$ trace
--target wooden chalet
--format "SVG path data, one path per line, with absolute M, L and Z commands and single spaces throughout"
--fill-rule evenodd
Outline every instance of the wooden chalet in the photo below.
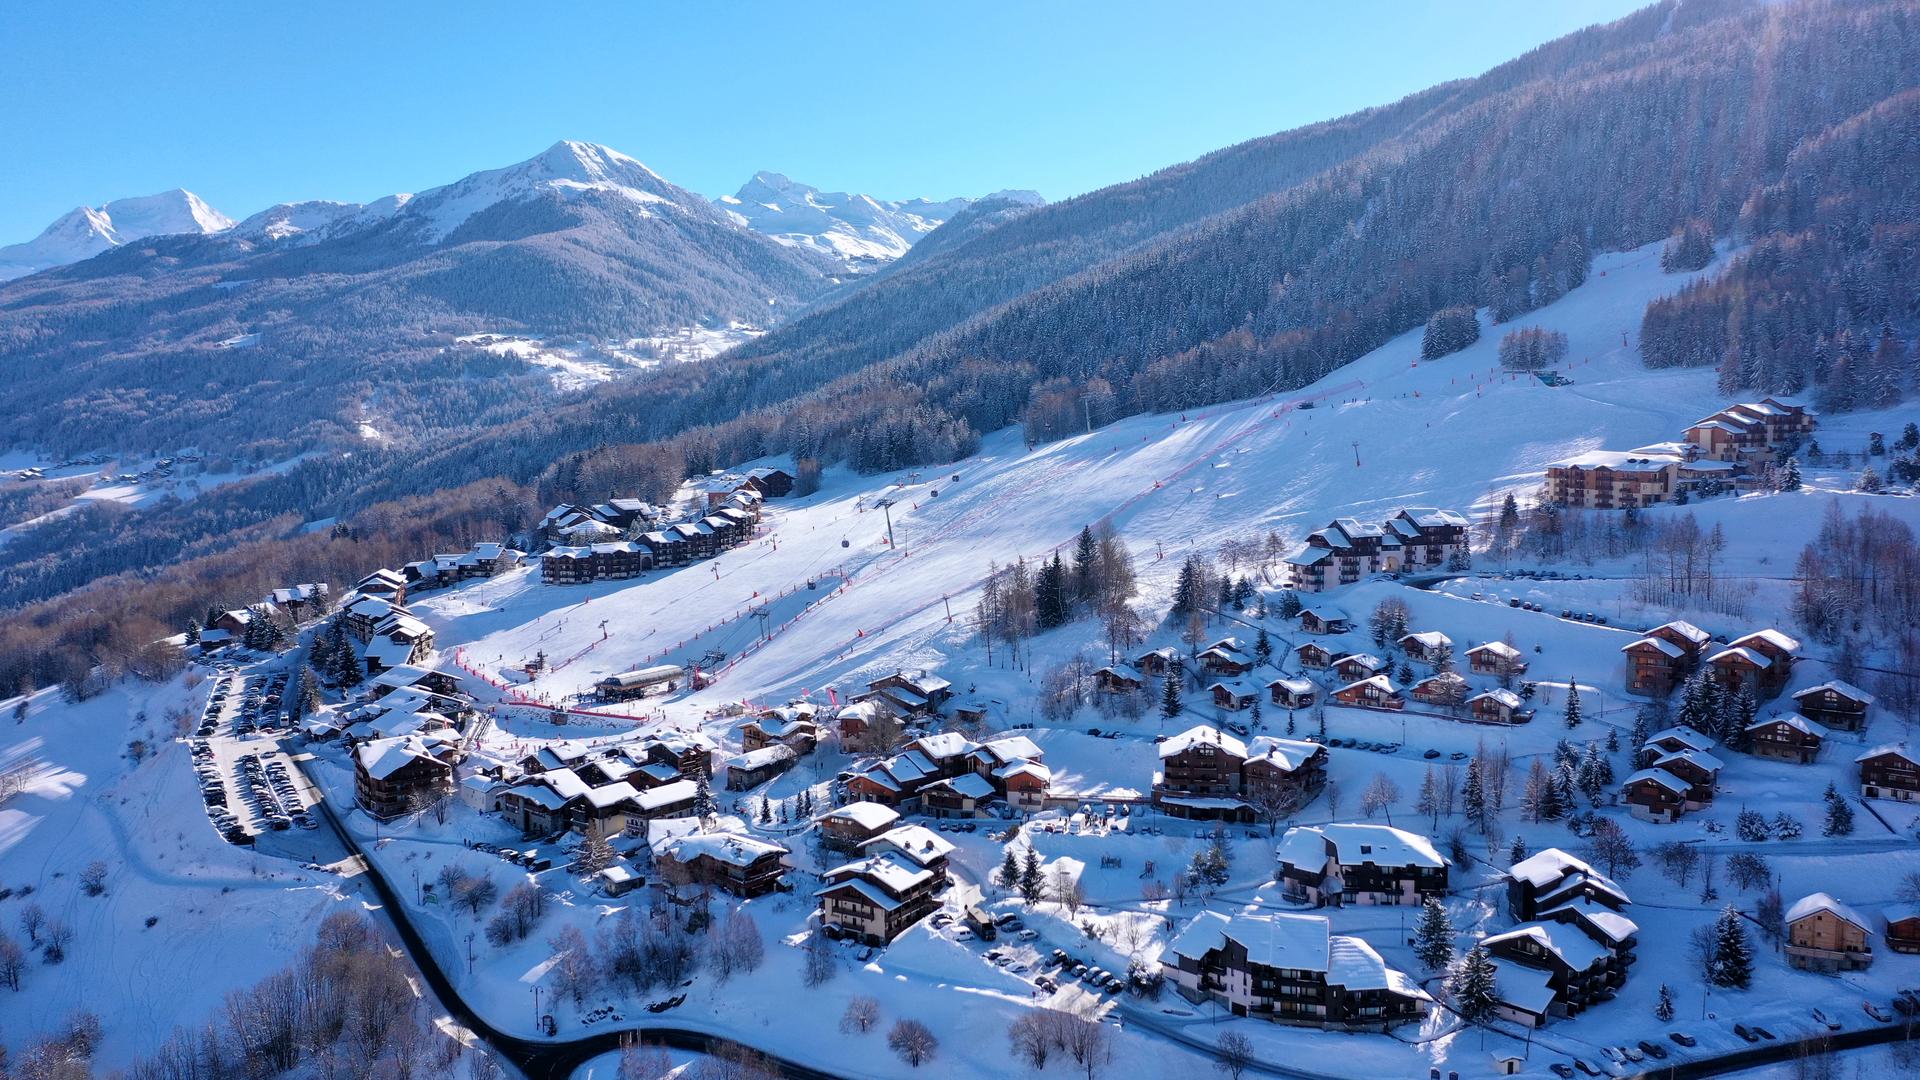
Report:
M 1380 657 L 1365 653 L 1345 655 L 1332 663 L 1332 672 L 1337 679 L 1348 681 L 1358 681 L 1390 670 L 1390 665 Z
M 1267 683 L 1271 704 L 1288 709 L 1304 709 L 1312 706 L 1317 697 L 1318 689 L 1310 680 L 1300 677 L 1281 677 Z
M 1397 711 L 1405 708 L 1405 699 L 1385 674 L 1376 675 L 1353 682 L 1333 692 L 1332 699 L 1335 704 L 1350 707 Z
M 1397 542 L 1399 553 L 1397 564 L 1388 568 L 1409 571 L 1434 568 L 1444 565 L 1455 552 L 1464 550 L 1468 542 L 1469 519 L 1455 511 L 1435 508 L 1404 508 L 1387 520 L 1384 527 L 1390 549 Z
M 778 498 L 790 495 L 794 486 L 795 478 L 789 471 L 775 467 L 761 467 L 749 470 L 745 475 L 746 483 L 750 488 L 766 498 Z
M 1796 713 L 1759 720 L 1745 728 L 1749 752 L 1757 756 L 1806 764 L 1813 763 L 1825 738 L 1820 731 L 1806 718 Z
M 1623 800 L 1632 815 L 1643 820 L 1660 823 L 1675 822 L 1686 812 L 1690 785 L 1663 769 L 1647 767 L 1632 774 L 1623 784 Z
M 1231 711 L 1242 711 L 1248 709 L 1260 696 L 1261 687 L 1251 680 L 1234 678 L 1215 680 L 1208 688 L 1212 702 L 1216 708 Z
M 1134 667 L 1145 676 L 1163 677 L 1170 672 L 1181 669 L 1183 664 L 1178 651 L 1170 647 L 1161 647 L 1144 653 L 1134 659 Z
M 856 696 L 855 701 L 875 700 L 883 704 L 898 716 L 907 717 L 938 715 L 942 706 L 952 695 L 951 684 L 945 679 L 924 671 L 908 672 L 901 671 L 870 682 L 866 693 Z
M 1833 680 L 1795 693 L 1793 699 L 1802 715 L 1830 729 L 1848 731 L 1860 731 L 1865 727 L 1868 711 L 1875 699 L 1871 694 L 1841 680 Z
M 1318 643 L 1309 641 L 1295 647 L 1294 652 L 1301 667 L 1310 670 L 1325 670 L 1331 668 L 1336 660 L 1349 655 L 1343 652 L 1337 653 Z
M 891 828 L 900 820 L 900 814 L 892 808 L 878 802 L 853 802 L 830 811 L 819 819 L 818 826 L 822 845 L 830 849 L 849 852 L 858 850 L 860 845 Z
M 1629 693 L 1642 696 L 1662 697 L 1672 692 L 1698 664 L 1709 638 L 1705 631 L 1685 621 L 1672 621 L 1649 630 L 1644 636 L 1622 647 L 1626 660 L 1626 688 Z
M 1777 696 L 1790 680 L 1792 667 L 1801 647 L 1798 641 L 1776 630 L 1766 629 L 1738 638 L 1709 658 L 1706 663 L 1717 681 L 1729 691 L 1748 690 L 1759 700 Z
M 1871 749 L 1857 756 L 1862 795 L 1866 798 L 1881 798 L 1899 801 L 1920 801 L 1920 758 L 1902 744 L 1890 744 Z
M 804 716 L 791 709 L 769 711 L 749 719 L 741 727 L 740 739 L 743 752 L 751 752 L 777 745 L 788 746 L 797 756 L 813 752 L 818 742 L 818 728 L 810 716 Z
M 1315 635 L 1335 635 L 1349 633 L 1353 628 L 1352 620 L 1340 609 L 1323 605 L 1302 608 L 1299 616 L 1303 632 Z
M 1425 705 L 1451 708 L 1463 704 L 1468 699 L 1470 687 L 1466 679 L 1456 672 L 1449 671 L 1435 674 L 1416 681 L 1407 691 L 1408 697 Z
M 1519 649 L 1500 641 L 1492 641 L 1468 649 L 1466 654 L 1471 672 L 1503 678 L 1516 678 L 1524 673 L 1528 667 Z
M 1526 985 L 1521 969 L 1539 973 L 1548 995 L 1544 1017 L 1576 1016 L 1588 1008 L 1616 997 L 1634 960 L 1633 946 L 1638 928 L 1632 921 L 1612 910 L 1562 909 L 1558 916 L 1523 923 L 1510 930 L 1484 938 L 1480 945 L 1495 959 L 1498 970 L 1497 982 Z M 1523 1011 L 1533 1011 L 1530 1002 Z
M 1314 742 L 1268 736 L 1257 736 L 1249 744 L 1248 755 L 1242 766 L 1242 790 L 1257 801 L 1268 804 L 1271 797 L 1296 808 L 1303 807 L 1321 791 L 1326 781 L 1329 756 L 1325 747 Z
M 1480 693 L 1468 699 L 1467 704 L 1473 719 L 1479 722 L 1506 725 L 1528 723 L 1533 717 L 1533 711 L 1525 707 L 1523 699 L 1513 691 L 1497 688 Z
M 1207 819 L 1252 820 L 1252 808 L 1243 800 L 1243 769 L 1247 756 L 1247 744 L 1208 725 L 1200 725 L 1160 742 L 1158 749 L 1160 769 L 1153 778 L 1152 804 L 1171 816 Z
M 1920 953 L 1920 903 L 1904 903 L 1894 905 L 1883 910 L 1884 936 L 1887 946 L 1892 951 L 1907 954 Z
M 1208 674 L 1219 676 L 1238 677 L 1251 671 L 1254 664 L 1252 656 L 1243 650 L 1236 638 L 1228 637 L 1212 644 L 1197 654 L 1197 660 Z
M 778 743 L 742 753 L 727 762 L 725 772 L 726 788 L 730 790 L 747 790 L 758 786 L 790 770 L 797 762 L 798 756 L 791 746 Z
M 1870 924 L 1866 917 L 1827 893 L 1814 893 L 1794 903 L 1785 914 L 1786 939 L 1784 949 L 1789 964 L 1798 969 L 1828 972 L 1865 969 L 1871 965 L 1873 958 Z
M 662 876 L 670 879 L 677 869 L 692 883 L 712 886 L 737 897 L 747 898 L 764 895 L 781 888 L 788 849 L 780 845 L 743 834 L 725 833 L 695 833 L 668 838 L 654 852 Z
M 453 760 L 458 748 L 417 736 L 372 739 L 357 747 L 353 754 L 356 802 L 373 817 L 391 819 L 421 809 L 425 804 L 453 794 Z
M 1787 447 L 1795 445 L 1814 431 L 1817 423 L 1815 416 L 1800 402 L 1787 398 L 1770 396 L 1755 402 L 1735 404 L 1699 420 L 1682 431 L 1684 441 L 1699 448 L 1702 457 L 1734 462 L 1766 460 Z
M 1665 772 L 1687 784 L 1686 801 L 1688 810 L 1699 809 L 1711 803 L 1714 797 L 1718 776 L 1724 766 L 1720 759 L 1709 753 L 1698 750 L 1683 750 L 1662 755 L 1654 760 L 1649 768 Z
M 928 869 L 891 852 L 876 854 L 829 870 L 822 876 L 823 886 L 815 892 L 821 923 L 830 937 L 855 940 L 871 946 L 885 946 L 938 907 L 936 875 Z
M 1141 672 L 1130 665 L 1124 664 L 1116 664 L 1100 668 L 1093 673 L 1096 689 L 1104 693 L 1133 693 L 1142 690 L 1145 685 L 1145 679 Z
M 1409 659 L 1431 665 L 1443 656 L 1451 653 L 1453 643 L 1447 635 L 1438 631 L 1425 631 L 1407 634 L 1401 637 L 1397 643 Z

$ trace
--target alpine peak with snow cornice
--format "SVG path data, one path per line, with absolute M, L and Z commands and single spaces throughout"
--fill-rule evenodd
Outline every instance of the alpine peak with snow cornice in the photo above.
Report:
M 6 280 L 89 258 L 111 248 L 150 236 L 218 232 L 232 227 L 235 222 L 190 191 L 176 189 L 152 195 L 114 200 L 100 207 L 78 207 L 53 222 L 32 241 L 0 247 L 0 280 Z
M 451 184 L 415 195 L 401 211 L 401 216 L 424 221 L 432 239 L 442 239 L 473 215 L 501 202 L 555 195 L 566 200 L 594 193 L 617 195 L 642 206 L 674 206 L 684 211 L 710 216 L 714 213 L 699 196 L 671 184 L 636 159 L 603 145 L 564 139 L 533 158 L 506 167 L 473 173 Z

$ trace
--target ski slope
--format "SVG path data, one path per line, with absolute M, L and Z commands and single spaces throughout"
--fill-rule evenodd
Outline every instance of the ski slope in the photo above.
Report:
M 896 667 L 940 667 L 964 635 L 975 589 L 993 562 L 1040 558 L 1072 540 L 1084 525 L 1109 521 L 1131 548 L 1148 598 L 1163 592 L 1186 553 L 1214 551 L 1225 538 L 1278 532 L 1291 543 L 1336 516 L 1382 517 L 1401 506 L 1485 507 L 1508 490 L 1534 487 L 1546 462 L 1601 446 L 1629 448 L 1677 437 L 1682 426 L 1723 405 L 1710 370 L 1647 371 L 1640 362 L 1633 338 L 1646 303 L 1697 276 L 1662 274 L 1654 246 L 1600 257 L 1586 286 L 1506 327 L 1486 327 L 1475 346 L 1433 362 L 1419 362 L 1419 331 L 1410 332 L 1302 391 L 1185 414 L 1133 417 L 1082 436 L 1028 450 L 1016 429 L 990 435 L 979 454 L 949 467 L 873 477 L 831 474 L 823 492 L 805 499 L 771 501 L 759 539 L 716 560 L 658 573 L 640 581 L 546 588 L 533 568 L 418 603 L 446 647 L 459 645 L 470 658 L 524 661 L 536 647 L 557 658 L 593 647 L 591 658 L 536 680 L 531 690 L 556 701 L 581 692 L 603 675 L 659 661 L 663 648 L 698 639 L 760 602 L 837 570 L 848 582 L 723 675 L 711 688 L 667 707 L 697 716 L 727 702 L 774 700 L 831 686 L 841 690 Z M 1501 334 L 1530 325 L 1568 334 L 1570 386 L 1551 388 L 1499 370 L 1495 355 Z M 890 499 L 894 547 L 888 547 L 881 499 Z

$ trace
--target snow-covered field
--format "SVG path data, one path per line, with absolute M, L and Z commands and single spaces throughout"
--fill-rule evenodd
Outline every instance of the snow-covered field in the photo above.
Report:
M 434 626 L 440 653 L 491 675 L 544 652 L 556 667 L 521 690 L 560 703 L 609 674 L 652 663 L 723 657 L 710 689 L 645 704 L 650 719 L 564 729 L 505 711 L 489 743 L 502 751 L 565 735 L 617 738 L 664 723 L 730 737 L 732 706 L 857 692 L 878 675 L 922 666 L 945 674 L 963 699 L 988 700 L 993 724 L 1031 724 L 1060 790 L 1091 798 L 1143 793 L 1158 759 L 1152 738 L 1213 717 L 1205 706 L 1176 721 L 1120 720 L 1118 739 L 1087 734 L 1116 723 L 1090 712 L 1050 725 L 1036 706 L 1039 674 L 1077 652 L 1108 659 L 1090 619 L 1036 638 L 1017 668 L 997 649 L 991 662 L 968 628 L 976 589 L 991 563 L 1044 556 L 1093 523 L 1110 523 L 1134 552 L 1145 612 L 1163 611 L 1182 558 L 1275 530 L 1291 544 L 1338 515 L 1378 519 L 1405 505 L 1487 510 L 1508 491 L 1531 492 L 1546 462 L 1596 447 L 1626 449 L 1675 438 L 1687 423 L 1724 405 L 1709 370 L 1646 372 L 1632 343 L 1644 304 L 1687 279 L 1660 273 L 1656 248 L 1602 256 L 1582 289 L 1514 323 L 1566 332 L 1572 385 L 1551 388 L 1496 370 L 1497 327 L 1464 352 L 1423 364 L 1412 332 L 1301 392 L 1174 416 L 1138 417 L 1030 451 L 1015 430 L 989 436 L 980 454 L 949 467 L 868 478 L 833 471 L 817 495 L 771 501 L 757 539 L 716 559 L 621 582 L 547 588 L 534 565 L 418 599 L 413 609 Z M 1388 596 L 1408 603 L 1416 628 L 1444 630 L 1459 648 L 1512 634 L 1542 684 L 1530 726 L 1495 730 L 1430 716 L 1329 709 L 1327 737 L 1403 744 L 1398 751 L 1331 750 L 1342 820 L 1358 816 L 1358 793 L 1379 773 L 1404 791 L 1394 823 L 1427 831 L 1411 801 L 1428 769 L 1502 741 L 1522 769 L 1564 735 L 1581 743 L 1630 726 L 1634 703 L 1620 694 L 1623 631 L 1672 617 L 1634 604 L 1624 562 L 1562 567 L 1591 577 L 1576 581 L 1468 577 L 1425 591 L 1379 580 L 1328 598 L 1359 619 Z M 1006 1024 L 1036 1000 L 1031 982 L 983 960 L 981 947 L 924 923 L 867 960 L 849 950 L 834 981 L 809 991 L 799 981 L 808 892 L 746 901 L 769 947 L 763 968 L 725 983 L 702 973 L 668 1021 L 696 1023 L 845 1076 L 905 1075 L 880 1035 L 841 1035 L 836 1023 L 848 997 L 861 992 L 932 1027 L 942 1042 L 939 1075 L 1008 1075 Z M 190 695 L 180 686 L 120 689 L 81 708 L 43 702 L 22 732 L 87 782 L 56 795 L 37 792 L 0 812 L 0 885 L 39 874 L 37 889 L 79 916 L 104 902 L 71 895 L 78 864 L 118 851 L 106 790 L 172 824 L 136 846 L 147 863 L 193 857 L 196 873 L 252 878 L 251 857 L 228 848 L 205 826 L 179 744 L 137 769 L 116 758 L 132 708 L 161 709 Z M 1883 954 L 1872 970 L 1836 978 L 1791 971 L 1764 952 L 1753 991 L 1702 997 L 1685 952 L 1689 932 L 1716 908 L 1647 865 L 1629 878 L 1642 957 L 1619 999 L 1534 1034 L 1530 1070 L 1675 1028 L 1694 1032 L 1703 1054 L 1744 1046 L 1728 1028 L 1732 1016 L 1761 1021 L 1783 1036 L 1811 1032 L 1806 1003 L 1824 1000 L 1849 1027 L 1866 1023 L 1859 1001 L 1920 980 L 1920 960 Z M 1287 908 L 1269 879 L 1271 840 L 1236 830 L 1233 879 L 1213 897 L 1180 908 L 1140 894 L 1147 861 L 1164 878 L 1197 850 L 1194 829 L 1144 814 L 1114 828 L 1068 824 L 1023 834 L 1049 863 L 1076 868 L 1093 908 L 1072 918 L 1045 902 L 1024 916 L 1041 937 L 1015 959 L 1030 964 L 1039 945 L 1067 948 L 1114 970 L 1154 957 L 1199 906 Z M 1884 716 L 1864 737 L 1835 736 L 1817 764 L 1803 768 L 1731 754 L 1715 806 L 1669 827 L 1648 826 L 1608 809 L 1643 846 L 1678 837 L 1733 854 L 1732 818 L 1743 804 L 1800 817 L 1805 836 L 1761 845 L 1788 899 L 1822 888 L 1869 910 L 1892 901 L 1901 874 L 1920 867 L 1910 820 L 1860 811 L 1852 839 L 1819 838 L 1820 792 L 1829 778 L 1846 786 L 1857 744 L 1906 734 Z M 1114 1075 L 1200 1075 L 1208 1063 L 1193 1051 L 1231 1028 L 1255 1040 L 1263 1059 L 1333 1076 L 1421 1076 L 1429 1065 L 1486 1076 L 1495 1051 L 1521 1047 L 1512 1034 L 1461 1034 L 1447 1014 L 1390 1035 L 1341 1036 L 1216 1017 L 1172 997 L 1104 1006 L 1120 1028 Z M 110 1055 L 120 1060 L 215 1007 L 221 992 L 275 967 L 337 890 L 265 859 L 259 872 L 289 875 L 222 902 L 246 905 L 218 941 L 246 953 L 215 979 L 131 984 L 108 1018 Z M 1723 573 L 1752 585 L 1741 612 L 1678 612 L 1719 633 L 1785 623 L 1785 580 L 1831 499 L 1857 503 L 1841 475 L 1810 472 L 1807 490 L 1653 510 L 1651 519 L 1688 513 L 1728 534 Z M 427 936 L 465 996 L 502 1028 L 532 1033 L 531 986 L 550 986 L 551 932 L 570 922 L 592 935 L 626 903 L 592 895 L 561 868 L 539 876 L 559 900 L 542 929 L 520 945 L 466 955 L 475 920 L 435 904 L 416 905 Z M 502 823 L 458 809 L 448 823 L 390 831 L 375 855 L 398 883 L 457 859 L 509 886 L 519 873 L 460 840 L 519 841 Z M 110 895 L 119 906 L 163 915 L 153 931 L 107 919 L 95 949 L 150 972 L 168 952 L 148 943 L 206 898 L 199 878 L 179 882 L 123 872 Z M 983 890 L 988 904 L 1021 908 L 988 883 L 1001 848 L 983 832 L 958 835 L 950 910 Z M 1335 931 L 1362 935 L 1395 966 L 1418 974 L 1397 908 L 1334 911 Z M 1456 871 L 1455 924 L 1478 932 L 1505 928 L 1484 865 Z M 71 1001 L 0 995 L 0 1025 L 16 1043 L 55 1022 Z M 1898 432 L 1906 411 L 1822 419 L 1822 446 L 1859 451 L 1869 430 Z M 1581 845 L 1561 823 L 1523 824 L 1510 810 L 1502 829 L 1534 848 Z M 588 1031 L 579 1014 L 603 1004 L 636 1021 L 644 1001 L 605 996 L 555 1010 L 563 1035 Z M 846 763 L 829 749 L 764 792 L 780 799 Z M 1581 685 L 1587 720 L 1570 733 L 1559 718 L 1568 681 Z M 1675 1022 L 1655 1024 L 1650 1005 L 1664 980 L 1681 1002 Z M 1875 505 L 1920 526 L 1920 500 L 1884 496 Z M 1811 646 L 1794 688 L 1828 678 L 1821 649 Z M 1275 617 L 1265 624 L 1282 656 L 1299 632 Z M 1613 627 L 1557 617 L 1562 608 L 1606 614 Z M 1300 811 L 1301 823 L 1335 818 L 1323 799 Z M 351 781 L 337 761 L 325 771 L 336 794 Z M 1721 895 L 1751 909 L 1755 898 L 1722 882 Z M 167 948 L 217 948 L 212 932 Z M 1288 718 L 1269 709 L 1266 730 L 1281 734 Z M 84 929 L 69 965 L 89 962 Z M 1507 598 L 1533 599 L 1545 612 L 1508 607 Z M 1090 941 L 1083 917 L 1107 936 Z
M 705 360 L 765 333 L 760 329 L 739 322 L 723 327 L 687 326 L 634 337 L 598 341 L 550 342 L 542 339 L 500 334 L 471 334 L 456 339 L 458 344 L 509 357 L 549 370 L 554 389 L 564 391 L 579 389 L 618 378 L 634 370 Z

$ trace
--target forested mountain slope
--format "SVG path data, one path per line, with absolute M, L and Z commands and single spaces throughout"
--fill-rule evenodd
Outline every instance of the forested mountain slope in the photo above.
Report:
M 533 159 L 420 194 L 330 215 L 313 228 L 290 228 L 299 207 L 220 234 L 156 237 L 125 244 L 88 260 L 0 285 L 0 361 L 19 377 L 0 388 L 0 408 L 17 417 L 10 440 L 62 452 L 106 448 L 163 452 L 185 446 L 214 447 L 272 457 L 352 438 L 356 414 L 370 407 L 402 441 L 423 441 L 444 429 L 505 421 L 551 402 L 549 381 L 522 364 L 485 351 L 451 348 L 457 335 L 486 331 L 616 338 L 691 325 L 766 324 L 829 288 L 828 261 L 746 230 L 703 198 L 666 182 L 637 161 L 602 147 L 564 141 Z

